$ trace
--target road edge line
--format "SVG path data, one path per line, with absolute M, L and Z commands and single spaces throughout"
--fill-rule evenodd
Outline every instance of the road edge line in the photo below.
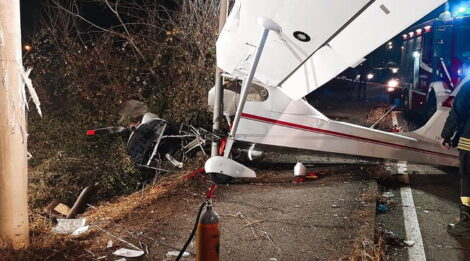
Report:
M 406 235 L 407 240 L 411 240 L 415 242 L 413 246 L 408 248 L 408 260 L 419 261 L 425 261 L 426 257 L 421 233 L 414 202 L 411 187 L 407 186 L 405 187 L 401 187 L 400 189 L 404 219 Z

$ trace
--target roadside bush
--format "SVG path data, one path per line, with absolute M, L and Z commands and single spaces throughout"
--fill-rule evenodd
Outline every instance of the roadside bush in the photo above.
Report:
M 31 38 L 33 49 L 25 54 L 25 65 L 34 68 L 31 77 L 42 103 L 44 119 L 40 119 L 34 112 L 29 115 L 29 150 L 33 156 L 30 162 L 30 195 L 34 207 L 42 207 L 55 197 L 71 204 L 82 188 L 99 181 L 102 187 L 99 193 L 99 199 L 136 191 L 141 185 L 143 175 L 133 167 L 125 151 L 125 138 L 109 138 L 91 139 L 85 136 L 86 130 L 117 124 L 119 104 L 132 98 L 145 102 L 151 111 L 170 122 L 206 125 L 212 121 L 207 109 L 207 92 L 212 87 L 215 62 L 215 40 L 217 28 L 218 1 L 192 0 L 179 0 L 165 6 L 154 0 L 140 0 L 119 2 L 97 0 L 93 1 L 67 1 L 63 2 L 45 1 L 44 15 L 40 22 L 39 30 Z M 84 3 L 100 7 L 108 14 L 114 15 L 113 23 L 105 27 L 87 19 L 79 11 Z

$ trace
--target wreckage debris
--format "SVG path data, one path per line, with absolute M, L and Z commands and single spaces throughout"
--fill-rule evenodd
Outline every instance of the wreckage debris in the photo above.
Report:
M 56 226 L 52 228 L 52 231 L 58 234 L 68 234 L 76 236 L 88 231 L 90 225 L 86 225 L 86 218 L 82 218 L 80 219 L 57 219 L 57 223 L 58 222 Z
M 52 219 L 56 219 L 65 218 L 70 212 L 70 208 L 67 206 L 61 203 L 57 200 L 53 200 L 50 204 L 43 209 L 43 214 Z
M 304 176 L 299 177 L 295 178 L 295 183 L 301 183 L 305 181 L 310 180 L 318 179 L 318 175 L 321 173 L 315 172 L 311 172 L 309 173 L 308 173 Z
M 82 190 L 82 191 L 78 197 L 72 208 L 66 218 L 73 218 L 78 215 L 83 213 L 87 207 L 87 205 L 89 202 L 91 198 L 97 191 L 99 187 L 99 183 L 96 183 L 95 185 L 89 186 Z
M 123 248 L 122 248 L 113 252 L 113 255 L 125 257 L 129 257 L 130 258 L 143 256 L 145 253 L 144 251 L 140 250 L 134 250 Z
M 205 172 L 205 168 L 201 168 L 201 169 L 195 171 L 191 173 L 186 175 L 185 178 L 187 180 L 191 179 L 199 174 L 203 173 Z
M 297 163 L 294 167 L 294 176 L 297 177 L 303 177 L 307 175 L 307 169 L 304 164 L 300 163 L 302 162 L 297 162 Z
M 415 245 L 415 241 L 409 240 L 406 239 L 391 231 L 382 228 L 378 228 L 378 233 L 383 239 L 386 243 L 387 245 L 403 247 L 412 247 Z
M 166 255 L 166 257 L 178 257 L 178 256 L 180 253 L 180 251 L 169 251 Z M 187 257 L 191 254 L 190 253 L 186 252 L 183 252 L 182 257 Z
M 384 214 L 390 211 L 390 210 L 386 205 L 382 204 L 380 204 L 379 206 L 378 204 L 377 210 L 379 213 Z

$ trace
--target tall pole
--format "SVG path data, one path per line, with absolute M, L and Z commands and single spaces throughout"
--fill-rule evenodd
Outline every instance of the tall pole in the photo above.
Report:
M 27 248 L 29 241 L 29 230 L 27 196 L 27 138 L 24 102 L 21 89 L 24 85 L 21 78 L 20 71 L 22 64 L 21 30 L 20 23 L 20 0 L 0 0 L 0 7 L 0 239 L 4 240 L 15 249 Z
M 215 98 L 214 102 L 213 123 L 213 128 L 214 132 L 220 132 L 223 107 L 223 93 L 222 80 L 223 82 L 222 75 L 222 70 L 217 67 L 215 77 Z M 228 0 L 221 0 L 220 3 L 219 26 L 219 34 L 221 33 L 226 21 L 228 14 Z M 218 150 L 219 144 L 215 140 L 212 144 L 211 156 L 218 156 Z

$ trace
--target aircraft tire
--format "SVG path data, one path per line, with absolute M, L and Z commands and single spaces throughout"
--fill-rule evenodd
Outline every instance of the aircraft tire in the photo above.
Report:
M 224 174 L 216 173 L 210 173 L 211 180 L 217 184 L 222 184 L 220 185 L 229 184 L 233 179 L 233 177 Z

